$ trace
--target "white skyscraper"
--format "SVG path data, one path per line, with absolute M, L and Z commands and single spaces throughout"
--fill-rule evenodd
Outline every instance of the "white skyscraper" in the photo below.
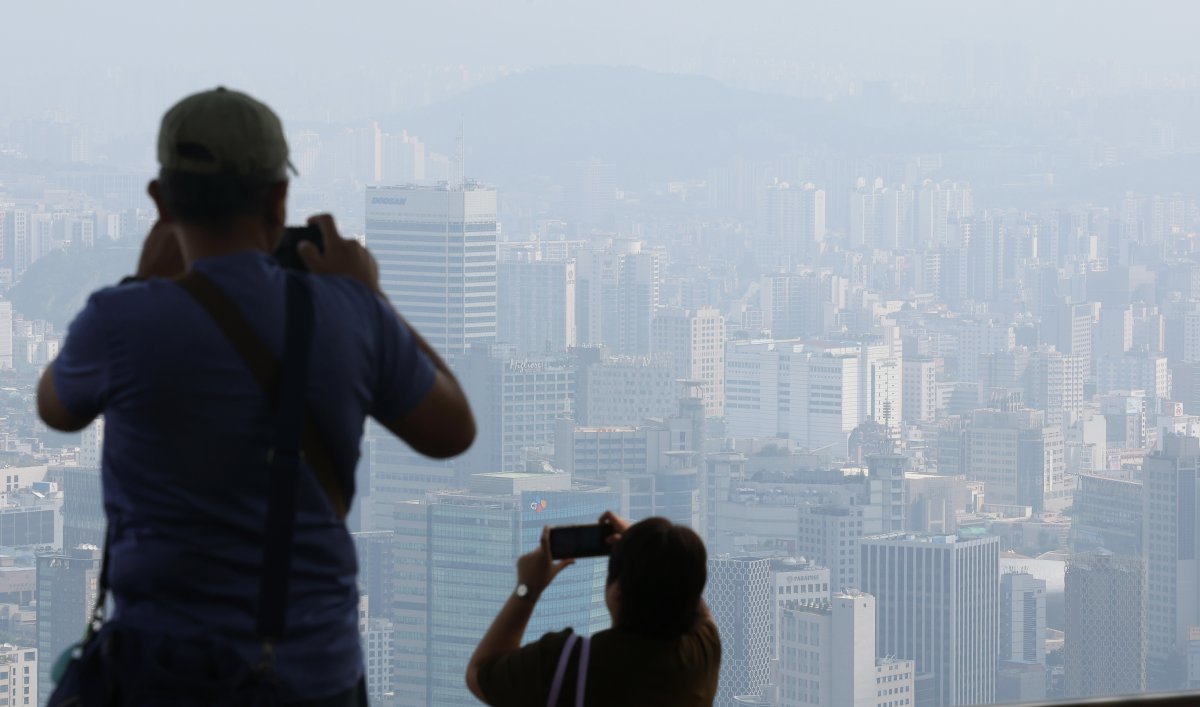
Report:
M 463 186 L 416 187 L 368 187 L 366 191 L 366 238 L 379 266 L 381 289 L 403 317 L 440 353 L 451 361 L 466 354 L 473 344 L 494 344 L 497 331 L 497 248 L 496 191 L 468 183 Z M 452 461 L 422 458 L 388 432 L 371 423 L 367 442 L 368 478 L 359 482 L 365 492 L 362 505 L 363 530 L 384 530 L 393 528 L 391 503 L 423 496 L 430 491 L 458 486 L 461 479 Z
M 912 660 L 876 659 L 876 599 L 869 594 L 851 591 L 836 593 L 831 600 L 789 602 L 782 612 L 779 625 L 780 637 L 779 707 L 897 707 L 914 704 L 914 665 Z
M 401 314 L 414 326 L 438 352 L 448 357 L 466 353 L 473 343 L 493 344 L 496 336 L 497 298 L 497 203 L 495 190 L 468 183 L 462 187 L 373 187 L 366 190 L 366 241 L 379 263 L 381 288 Z

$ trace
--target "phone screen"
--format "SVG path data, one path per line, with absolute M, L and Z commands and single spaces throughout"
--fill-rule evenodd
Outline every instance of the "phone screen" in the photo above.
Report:
M 611 554 L 611 547 L 607 541 L 608 536 L 613 532 L 612 525 L 588 525 L 552 527 L 550 531 L 550 550 L 552 558 L 559 559 L 602 556 Z

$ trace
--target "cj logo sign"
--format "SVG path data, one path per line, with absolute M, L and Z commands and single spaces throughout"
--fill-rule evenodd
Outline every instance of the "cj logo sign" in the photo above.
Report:
M 539 496 L 530 503 L 530 509 L 537 513 L 541 513 L 547 506 L 547 500 Z

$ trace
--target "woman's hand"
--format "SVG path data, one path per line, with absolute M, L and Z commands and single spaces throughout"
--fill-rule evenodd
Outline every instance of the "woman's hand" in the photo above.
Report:
M 517 563 L 518 582 L 526 585 L 529 589 L 532 596 L 536 597 L 545 589 L 562 570 L 574 563 L 574 559 L 567 559 L 554 561 L 551 556 L 549 546 L 549 526 L 544 526 L 538 548 L 520 557 Z
M 604 513 L 599 519 L 600 525 L 608 525 L 612 527 L 612 533 L 606 538 L 606 542 L 611 546 L 618 542 L 631 525 L 628 520 L 622 518 L 610 510 Z

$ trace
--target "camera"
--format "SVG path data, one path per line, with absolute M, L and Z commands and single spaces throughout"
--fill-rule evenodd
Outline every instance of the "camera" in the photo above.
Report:
M 611 554 L 612 548 L 608 540 L 615 530 L 611 524 L 595 524 L 593 525 L 583 525 L 551 527 L 549 536 L 550 554 L 555 559 L 578 558 L 603 556 Z
M 319 229 L 312 225 L 286 227 L 280 242 L 273 255 L 277 262 L 285 268 L 306 272 L 307 268 L 298 252 L 298 247 L 301 242 L 306 241 L 313 243 L 319 251 L 323 252 L 323 238 Z

